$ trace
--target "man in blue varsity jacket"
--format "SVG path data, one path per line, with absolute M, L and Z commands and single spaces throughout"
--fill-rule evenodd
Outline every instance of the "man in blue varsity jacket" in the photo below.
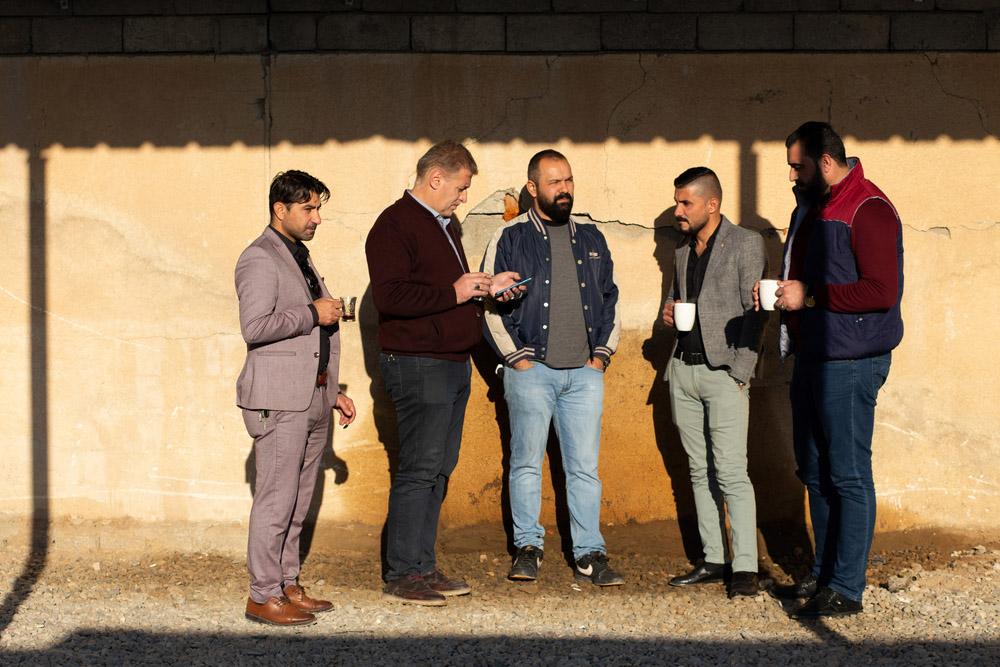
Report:
M 526 189 L 534 201 L 530 210 L 499 229 L 487 247 L 482 270 L 494 274 L 512 271 L 533 279 L 523 298 L 486 304 L 485 335 L 505 362 L 504 388 L 510 416 L 511 436 L 509 484 L 516 554 L 509 576 L 511 580 L 536 580 L 543 553 L 544 530 L 539 521 L 542 470 L 550 424 L 554 421 L 565 470 L 576 577 L 600 586 L 621 585 L 625 581 L 608 565 L 605 544 L 599 528 L 601 496 L 598 462 L 605 371 L 620 339 L 618 289 L 613 278 L 613 265 L 605 238 L 596 226 L 571 217 L 574 188 L 572 171 L 566 157 L 553 150 L 543 150 L 530 159 Z

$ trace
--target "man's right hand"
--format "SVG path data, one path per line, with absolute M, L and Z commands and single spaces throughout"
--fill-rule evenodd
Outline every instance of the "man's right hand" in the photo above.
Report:
M 530 361 L 526 359 L 522 359 L 517 362 L 512 366 L 515 370 L 522 371 L 530 369 L 534 365 Z
M 662 312 L 662 317 L 663 321 L 667 326 L 672 327 L 674 326 L 674 319 L 673 315 L 674 307 L 674 301 L 667 301 L 664 305 Z
M 462 275 L 453 285 L 456 293 L 457 303 L 460 304 L 464 303 L 475 297 L 484 297 L 490 295 L 491 275 L 486 273 L 478 272 L 472 272 Z
M 342 313 L 342 303 L 340 299 L 325 298 L 321 298 L 314 301 L 313 305 L 316 309 L 318 316 L 318 323 L 323 326 L 328 326 L 337 323 L 341 317 Z

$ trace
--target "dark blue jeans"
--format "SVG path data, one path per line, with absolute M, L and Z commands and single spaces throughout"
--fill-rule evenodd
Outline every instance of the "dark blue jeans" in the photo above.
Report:
M 436 569 L 435 547 L 440 508 L 446 494 L 449 477 L 457 464 L 466 406 L 470 393 L 471 367 L 469 361 L 459 362 L 422 357 L 380 354 L 380 370 L 387 390 L 395 406 L 399 438 L 399 464 L 390 489 L 387 524 L 387 580 L 393 580 L 409 574 L 429 574 Z
M 865 573 L 875 525 L 876 499 L 872 470 L 872 440 L 877 393 L 887 378 L 891 361 L 891 353 L 874 357 L 854 360 L 814 361 L 796 359 L 791 386 L 794 447 L 799 476 L 807 489 L 816 549 L 816 559 L 813 571 L 820 583 L 855 601 L 861 600 L 865 586 Z

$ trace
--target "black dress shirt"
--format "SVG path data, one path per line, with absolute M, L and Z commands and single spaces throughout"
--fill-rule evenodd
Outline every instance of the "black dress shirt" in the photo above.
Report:
M 689 244 L 689 255 L 686 273 L 686 294 L 688 302 L 697 303 L 704 279 L 709 260 L 718 232 L 718 227 L 709 239 L 703 252 L 699 257 L 696 251 L 697 237 L 693 234 Z M 678 348 L 683 352 L 705 354 L 699 319 L 697 315 L 691 331 L 678 333 Z
M 273 227 L 269 227 L 286 245 L 301 270 L 313 300 L 319 299 L 323 296 L 319 286 L 319 280 L 309 263 L 309 249 L 300 241 L 292 241 Z M 318 374 L 325 370 L 329 362 L 330 352 L 330 336 L 337 330 L 337 325 L 321 326 L 320 339 L 320 347 L 319 362 L 317 370 Z M 310 302 L 309 307 L 313 315 L 314 327 L 320 323 L 318 313 L 314 305 Z

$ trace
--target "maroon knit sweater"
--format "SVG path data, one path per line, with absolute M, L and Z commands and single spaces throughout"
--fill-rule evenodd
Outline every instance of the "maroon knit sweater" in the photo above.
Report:
M 365 246 L 374 303 L 379 313 L 379 342 L 383 353 L 430 357 L 455 361 L 465 361 L 482 336 L 482 307 L 472 301 L 457 305 L 453 283 L 469 269 L 455 220 L 447 226 L 461 257 L 461 264 L 446 235 L 433 215 L 407 192 L 402 197 L 382 212 L 369 232 Z

